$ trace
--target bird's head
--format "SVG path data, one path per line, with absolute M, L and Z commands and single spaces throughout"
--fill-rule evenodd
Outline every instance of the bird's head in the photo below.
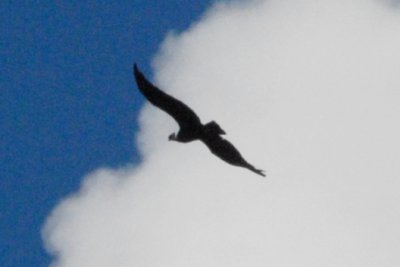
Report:
M 169 135 L 168 140 L 171 141 L 176 141 L 177 140 L 176 135 L 176 133 L 173 133 Z

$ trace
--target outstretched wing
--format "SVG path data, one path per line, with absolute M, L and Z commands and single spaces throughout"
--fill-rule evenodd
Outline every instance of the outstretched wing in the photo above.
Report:
M 158 88 L 148 81 L 135 64 L 134 67 L 134 75 L 139 89 L 144 96 L 154 105 L 166 112 L 174 118 L 182 129 L 185 129 L 197 127 L 201 125 L 200 119 L 195 113 L 195 112 L 182 102 L 169 95 L 162 91 Z
M 213 154 L 217 156 L 226 162 L 233 165 L 246 168 L 262 176 L 265 176 L 264 171 L 257 169 L 246 161 L 239 152 L 230 142 L 218 135 L 213 135 L 202 139 L 202 140 L 210 150 Z

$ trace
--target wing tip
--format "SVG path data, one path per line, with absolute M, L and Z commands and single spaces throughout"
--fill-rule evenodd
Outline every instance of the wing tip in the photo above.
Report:
M 256 172 L 255 173 L 261 176 L 266 177 L 265 171 L 264 170 L 256 169 L 252 171 Z
M 255 173 L 261 176 L 266 177 L 265 170 L 257 169 L 252 166 L 249 168 L 249 169 Z
M 142 81 L 146 80 L 143 74 L 138 67 L 136 63 L 134 63 L 133 66 L 133 73 L 136 80 L 139 86 L 139 83 L 144 82 Z

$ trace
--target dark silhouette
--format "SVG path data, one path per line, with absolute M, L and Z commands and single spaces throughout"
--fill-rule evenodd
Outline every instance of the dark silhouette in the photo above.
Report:
M 180 101 L 162 91 L 148 81 L 135 64 L 134 67 L 134 75 L 139 89 L 144 96 L 154 105 L 166 112 L 174 118 L 181 128 L 178 133 L 172 133 L 169 137 L 170 140 L 186 143 L 196 140 L 201 140 L 210 150 L 213 154 L 230 164 L 246 168 L 262 176 L 265 176 L 264 171 L 257 169 L 246 161 L 241 155 L 239 151 L 229 142 L 220 136 L 225 134 L 225 132 L 214 120 L 204 125 L 201 122 L 198 116 L 186 105 Z

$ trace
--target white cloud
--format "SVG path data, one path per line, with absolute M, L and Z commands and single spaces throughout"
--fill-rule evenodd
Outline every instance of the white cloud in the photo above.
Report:
M 44 238 L 49 251 L 57 256 L 54 265 L 58 267 L 103 266 L 383 266 L 398 266 L 400 262 L 400 207 L 399 182 L 400 137 L 400 75 L 400 13 L 382 1 L 361 1 L 271 0 L 218 4 L 188 31 L 168 37 L 155 61 L 156 83 L 194 108 L 204 122 L 214 119 L 228 132 L 227 138 L 235 144 L 250 163 L 267 170 L 268 177 L 263 179 L 247 170 L 228 165 L 209 153 L 204 145 L 198 142 L 185 145 L 167 142 L 167 135 L 178 128 L 172 119 L 152 106 L 146 106 L 140 117 L 141 132 L 138 140 L 145 160 L 139 167 L 116 170 L 101 170 L 86 177 L 81 190 L 61 203 L 50 216 L 44 231 Z

